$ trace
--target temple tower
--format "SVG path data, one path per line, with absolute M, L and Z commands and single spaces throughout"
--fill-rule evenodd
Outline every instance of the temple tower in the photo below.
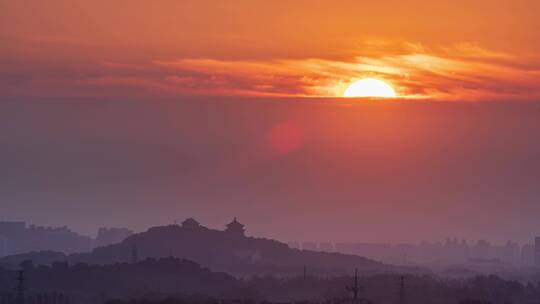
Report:
M 231 235 L 244 237 L 245 235 L 245 230 L 244 225 L 238 222 L 236 218 L 234 218 L 232 222 L 226 225 L 226 227 L 225 232 L 226 232 Z

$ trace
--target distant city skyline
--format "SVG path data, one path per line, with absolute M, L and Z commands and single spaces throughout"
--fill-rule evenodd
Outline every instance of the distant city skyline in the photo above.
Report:
M 117 228 L 99 227 L 95 236 L 90 236 L 78 233 L 72 230 L 66 225 L 44 226 L 37 225 L 23 221 L 0 221 L 0 256 L 4 256 L 18 254 L 41 251 L 54 251 L 68 254 L 73 253 L 90 251 L 97 247 L 111 245 L 122 241 L 134 233 L 126 228 Z
M 505 244 L 509 241 L 518 243 L 522 245 L 527 244 L 535 244 L 535 240 L 540 233 L 540 229 L 538 232 L 532 231 L 528 233 L 530 236 L 518 236 L 514 238 L 492 238 L 480 236 L 472 237 L 464 237 L 452 235 L 428 238 L 423 238 L 385 239 L 377 237 L 356 238 L 324 237 L 310 236 L 306 237 L 284 236 L 285 237 L 277 236 L 272 230 L 262 230 L 258 225 L 261 221 L 255 221 L 247 217 L 237 217 L 241 221 L 249 224 L 248 236 L 263 237 L 267 237 L 277 239 L 285 243 L 298 242 L 333 243 L 386 243 L 393 244 L 408 243 L 412 244 L 424 242 L 436 243 L 439 242 L 443 243 L 449 239 L 465 240 L 470 244 L 484 240 L 496 245 L 501 245 Z M 68 227 L 73 231 L 82 235 L 95 238 L 101 228 L 108 227 L 124 227 L 131 230 L 135 233 L 143 232 L 152 227 L 176 224 L 180 224 L 184 220 L 190 218 L 195 218 L 205 226 L 210 228 L 219 230 L 223 229 L 230 219 L 236 217 L 233 215 L 228 217 L 220 217 L 222 223 L 214 223 L 209 220 L 204 220 L 207 216 L 196 217 L 192 216 L 180 217 L 176 217 L 169 221 L 149 223 L 144 226 L 138 225 L 134 227 L 123 221 L 115 222 L 114 221 L 104 222 L 94 227 L 86 227 L 82 228 L 75 223 L 73 226 L 68 224 L 51 222 L 45 222 L 37 223 L 21 218 L 14 218 L 0 217 L 0 222 L 25 222 L 28 226 L 45 227 Z M 214 217 L 210 217 L 214 221 Z M 308 226 L 305 230 L 309 230 Z
M 449 242 L 452 243 L 465 243 L 470 246 L 476 245 L 480 242 L 486 242 L 490 245 L 495 246 L 505 246 L 510 242 L 521 246 L 528 245 L 533 245 L 540 249 L 540 233 L 529 240 L 522 241 L 511 239 L 505 241 L 499 242 L 491 240 L 485 238 L 473 239 L 454 237 L 446 237 L 438 239 L 425 239 L 405 241 L 392 241 L 378 240 L 374 241 L 354 239 L 347 240 L 307 238 L 305 239 L 285 239 L 274 238 L 295 248 L 328 251 L 332 251 L 337 244 L 389 244 L 393 245 L 410 244 L 420 244 L 424 243 L 432 245 L 444 245 Z M 77 231 L 71 227 L 63 224 L 53 225 L 41 225 L 22 220 L 0 220 L 0 231 L 4 224 L 24 225 L 28 229 L 52 230 L 59 229 L 75 233 L 84 237 L 95 238 L 109 238 L 116 234 L 129 235 L 133 233 L 140 233 L 146 231 L 150 228 L 154 227 L 172 225 L 180 225 L 187 220 L 194 220 L 201 225 L 212 229 L 221 230 L 226 229 L 232 220 L 225 220 L 223 225 L 209 225 L 193 217 L 189 216 L 184 218 L 180 218 L 168 223 L 160 223 L 138 230 L 120 225 L 110 225 L 100 226 L 90 231 L 95 233 L 86 233 L 81 231 Z M 249 237 L 261 238 L 267 236 L 252 233 L 253 227 L 249 226 L 246 230 L 245 234 Z M 114 243 L 114 241 L 107 241 L 108 245 Z M 233 222 L 238 218 L 233 217 Z M 241 219 L 239 222 L 244 223 Z
M 443 241 L 426 241 L 411 243 L 368 242 L 306 241 L 294 241 L 284 242 L 289 248 L 310 251 L 344 253 L 364 257 L 393 265 L 425 265 L 431 267 L 437 267 L 447 265 L 466 265 L 472 269 L 483 269 L 487 267 L 530 267 L 540 266 L 540 235 L 531 242 L 522 244 L 510 240 L 503 244 L 494 244 L 484 240 L 469 241 L 464 239 L 448 238 Z M 128 239 L 134 232 L 126 228 L 99 228 L 97 237 L 93 238 L 75 233 L 66 226 L 54 227 L 45 227 L 19 222 L 0 221 L 0 257 L 46 251 L 51 253 L 41 259 L 49 259 L 58 253 L 68 254 L 89 252 L 98 247 L 121 244 L 125 241 L 132 244 L 136 240 L 152 231 L 177 231 L 178 227 L 183 231 L 197 238 L 198 232 L 221 231 L 234 239 L 246 239 L 246 225 L 234 218 L 220 229 L 211 229 L 190 216 L 180 221 L 176 220 L 173 225 L 169 224 L 153 227 L 147 231 L 139 234 L 135 239 Z M 136 262 L 138 249 L 136 245 L 131 245 L 131 260 Z M 263 240 L 260 236 L 252 235 L 253 239 Z

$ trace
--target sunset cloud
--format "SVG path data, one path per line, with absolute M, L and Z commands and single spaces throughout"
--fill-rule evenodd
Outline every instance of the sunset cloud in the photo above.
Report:
M 488 50 L 474 43 L 461 43 L 450 46 L 430 48 L 414 42 L 400 43 L 402 48 L 398 49 L 395 44 L 377 42 L 380 48 L 378 56 L 373 49 L 373 44 L 369 44 L 369 55 L 360 55 L 349 60 L 333 60 L 317 58 L 258 60 L 224 60 L 212 58 L 150 59 L 136 63 L 116 61 L 99 61 L 93 66 L 89 63 L 82 62 L 78 65 L 63 67 L 61 73 L 55 72 L 55 77 L 25 75 L 27 79 L 16 80 L 6 92 L 16 95 L 29 93 L 67 95 L 75 93 L 95 95 L 94 87 L 100 87 L 99 94 L 109 92 L 113 94 L 128 95 L 132 92 L 169 96 L 200 95 L 245 96 L 285 96 L 332 97 L 341 96 L 347 85 L 355 80 L 368 77 L 384 79 L 394 87 L 400 98 L 409 99 L 444 100 L 534 100 L 540 98 L 540 63 L 539 56 L 520 57 L 507 53 Z
M 168 60 L 154 60 L 148 64 L 157 69 L 159 77 L 149 77 L 142 74 L 129 78 L 128 82 L 120 78 L 109 77 L 83 82 L 89 85 L 99 83 L 113 86 L 121 83 L 136 86 L 148 86 L 151 82 L 153 88 L 166 94 L 273 96 L 296 96 L 329 97 L 341 96 L 348 84 L 357 79 L 371 77 L 383 79 L 393 85 L 401 98 L 408 99 L 451 100 L 528 100 L 540 98 L 540 88 L 536 85 L 540 79 L 540 69 L 535 68 L 537 58 L 523 58 L 500 52 L 491 51 L 471 43 L 461 43 L 453 46 L 428 49 L 409 42 L 415 48 L 405 48 L 393 55 L 383 55 L 389 53 L 382 49 L 379 56 L 358 56 L 349 61 L 345 61 L 311 58 L 304 59 L 248 60 L 223 60 L 204 58 L 195 59 L 191 58 Z
M 17 2 L 0 0 L 2 11 L 0 34 L 1 94 L 6 97 L 19 96 L 189 96 L 193 95 L 230 96 L 279 96 L 330 97 L 340 96 L 351 82 L 364 77 L 379 78 L 391 84 L 401 99 L 430 100 L 540 100 L 540 39 L 532 29 L 540 25 L 534 12 L 540 5 L 538 1 L 497 1 L 487 16 L 484 5 L 476 0 L 463 2 L 467 13 L 450 2 L 442 1 L 415 0 L 415 10 L 399 1 L 389 0 L 384 3 L 368 3 L 360 8 L 357 1 L 345 1 L 339 5 L 324 1 L 313 1 L 308 10 L 302 5 L 285 1 L 273 2 L 239 0 L 236 4 L 207 1 L 156 1 L 150 6 L 135 4 L 127 6 L 121 1 L 79 1 L 53 0 L 49 3 L 23 0 Z M 384 15 L 383 19 L 372 16 Z

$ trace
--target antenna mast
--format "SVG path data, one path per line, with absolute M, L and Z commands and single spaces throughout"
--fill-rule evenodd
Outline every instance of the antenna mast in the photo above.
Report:
M 135 245 L 132 247 L 131 258 L 131 263 L 136 264 L 138 261 L 138 256 L 137 247 Z
M 360 289 L 358 283 L 358 272 L 356 267 L 355 270 L 354 282 L 353 286 L 347 287 L 345 288 L 349 291 L 352 292 L 353 296 L 353 303 L 358 303 L 358 296 Z
M 401 304 L 405 304 L 405 276 L 402 275 L 400 278 L 400 282 L 399 287 L 400 285 L 399 298 L 399 303 Z
M 24 274 L 24 270 L 19 270 L 17 276 L 16 281 L 17 279 L 17 285 L 16 290 L 17 294 L 16 301 L 17 304 L 24 304 L 25 300 L 24 292 L 25 290 L 24 283 L 26 279 L 25 280 Z

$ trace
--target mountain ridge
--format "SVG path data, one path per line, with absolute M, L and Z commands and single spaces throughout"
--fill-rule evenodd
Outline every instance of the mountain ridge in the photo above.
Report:
M 225 231 L 212 229 L 202 226 L 192 219 L 188 219 L 181 225 L 173 225 L 153 227 L 144 232 L 134 234 L 119 243 L 96 248 L 90 252 L 65 255 L 65 261 L 71 264 L 83 263 L 104 265 L 118 263 L 133 262 L 150 258 L 174 257 L 193 261 L 216 271 L 223 271 L 238 276 L 263 275 L 267 274 L 288 276 L 295 275 L 301 275 L 305 269 L 311 274 L 338 275 L 350 273 L 356 268 L 362 273 L 395 272 L 412 272 L 410 268 L 393 266 L 358 256 L 339 253 L 331 253 L 294 249 L 285 244 L 275 240 L 245 236 L 243 226 L 234 220 Z M 41 257 L 38 252 L 34 255 L 28 254 L 23 257 L 29 259 Z M 11 257 L 11 266 L 15 258 Z

